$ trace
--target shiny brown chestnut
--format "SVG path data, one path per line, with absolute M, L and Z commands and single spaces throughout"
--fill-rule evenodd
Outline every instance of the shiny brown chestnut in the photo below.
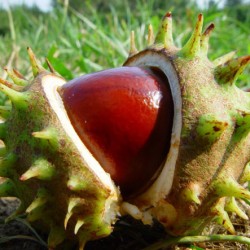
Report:
M 169 149 L 172 129 L 173 117 L 173 102 L 170 89 L 166 78 L 163 73 L 153 68 L 125 67 L 120 67 L 82 76 L 73 80 L 62 86 L 61 91 L 61 95 L 67 112 L 72 124 L 83 142 L 92 154 L 120 188 L 123 196 L 131 196 L 140 192 L 148 186 L 156 176 L 157 171 L 160 169 Z

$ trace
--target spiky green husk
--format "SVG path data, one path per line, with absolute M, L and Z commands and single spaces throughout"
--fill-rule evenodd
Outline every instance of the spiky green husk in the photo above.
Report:
M 125 64 L 127 66 L 147 66 L 156 67 L 162 71 L 168 79 L 173 94 L 175 109 L 175 114 L 171 148 L 161 173 L 153 185 L 143 194 L 129 203 L 136 204 L 143 216 L 144 211 L 151 212 L 152 216 L 157 218 L 166 228 L 169 232 L 175 235 L 187 235 L 200 233 L 209 221 L 215 220 L 226 227 L 231 233 L 235 233 L 227 212 L 234 212 L 247 220 L 246 214 L 237 206 L 235 199 L 250 199 L 250 192 L 243 187 L 240 182 L 249 180 L 250 142 L 250 94 L 236 87 L 235 82 L 238 76 L 250 61 L 250 56 L 233 59 L 234 51 L 212 62 L 207 57 L 209 37 L 215 25 L 211 24 L 202 34 L 203 16 L 199 15 L 194 32 L 189 40 L 182 49 L 176 48 L 173 42 L 171 13 L 167 13 L 163 19 L 154 43 L 149 45 L 146 49 L 140 52 L 136 52 L 135 45 L 132 46 L 133 50 Z M 181 124 L 181 129 L 177 130 L 177 124 Z M 151 31 L 148 36 L 153 36 Z
M 0 175 L 6 177 L 6 181 L 0 186 L 0 197 L 13 196 L 19 198 L 21 203 L 18 213 L 26 213 L 29 221 L 35 221 L 44 229 L 49 231 L 48 244 L 51 249 L 61 248 L 64 241 L 79 242 L 79 249 L 83 249 L 85 243 L 90 240 L 109 235 L 116 216 L 116 204 L 118 200 L 118 192 L 105 185 L 88 166 L 81 154 L 61 125 L 60 119 L 51 106 L 45 92 L 43 85 L 52 84 L 45 79 L 63 84 L 64 80 L 60 77 L 47 71 L 39 65 L 32 51 L 28 48 L 35 80 L 29 85 L 16 71 L 8 71 L 16 86 L 22 86 L 22 89 L 15 90 L 13 86 L 3 79 L 0 88 L 12 101 L 12 109 L 8 111 L 7 120 L 1 124 L 1 138 L 5 144 L 1 160 Z

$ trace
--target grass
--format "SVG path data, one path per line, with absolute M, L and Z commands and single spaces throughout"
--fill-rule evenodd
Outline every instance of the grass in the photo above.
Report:
M 178 15 L 178 11 L 175 12 L 173 6 L 169 6 L 165 9 L 153 9 L 149 7 L 155 2 L 151 0 L 147 5 L 141 1 L 137 1 L 134 10 L 129 8 L 129 4 L 125 1 L 122 7 L 123 13 L 111 6 L 109 11 L 102 15 L 98 10 L 87 4 L 88 16 L 71 8 L 66 9 L 62 7 L 46 14 L 38 14 L 35 16 L 30 13 L 26 14 L 21 7 L 8 12 L 8 22 L 9 31 L 0 41 L 0 51 L 4 51 L 1 55 L 0 64 L 5 65 L 11 57 L 12 66 L 17 68 L 22 71 L 25 75 L 29 75 L 30 69 L 27 60 L 26 47 L 31 46 L 39 58 L 48 57 L 57 71 L 67 79 L 72 79 L 74 76 L 100 70 L 107 68 L 120 66 L 126 58 L 129 47 L 129 37 L 131 30 L 134 30 L 136 35 L 136 42 L 139 49 L 142 49 L 146 45 L 147 27 L 151 23 L 156 31 L 160 21 L 166 10 L 173 9 L 174 23 L 174 38 L 177 46 L 181 47 L 188 38 L 193 28 L 197 14 L 201 11 L 197 9 L 187 9 L 184 17 Z M 228 16 L 225 11 L 219 10 L 204 10 L 205 22 L 207 24 L 213 21 L 216 25 L 216 29 L 211 40 L 210 58 L 213 59 L 237 48 L 239 56 L 250 53 L 250 45 L 245 42 L 249 40 L 249 27 L 247 23 L 243 23 Z M 249 84 L 246 78 L 242 77 L 242 85 Z M 14 58 L 12 52 L 15 52 Z
M 172 245 L 181 244 L 189 244 L 201 242 L 220 242 L 227 241 L 238 242 L 244 244 L 250 245 L 250 240 L 248 237 L 231 235 L 211 235 L 207 236 L 193 236 L 177 237 L 166 240 L 162 240 L 150 246 L 143 249 L 144 250 L 149 250 L 164 249 Z
M 182 11 L 175 9 L 174 5 L 169 5 L 164 9 L 160 9 L 154 8 L 154 0 L 149 1 L 135 1 L 135 5 L 132 10 L 128 1 L 123 1 L 123 4 L 118 9 L 110 5 L 108 11 L 101 13 L 95 8 L 89 4 L 86 4 L 86 13 L 80 12 L 69 7 L 62 6 L 46 14 L 28 12 L 18 7 L 10 10 L 6 13 L 4 13 L 6 21 L 6 33 L 0 38 L 0 65 L 16 68 L 29 78 L 31 77 L 31 72 L 26 51 L 26 46 L 31 46 L 39 58 L 48 58 L 56 70 L 64 77 L 69 80 L 79 75 L 101 70 L 107 68 L 120 66 L 124 62 L 128 55 L 129 45 L 129 37 L 131 30 L 135 30 L 137 48 L 141 49 L 145 47 L 147 35 L 147 27 L 151 23 L 156 31 L 161 18 L 165 13 L 165 11 L 172 10 L 174 19 L 174 39 L 177 46 L 181 47 L 189 37 L 196 21 L 196 17 L 200 10 L 196 8 L 186 9 Z M 210 53 L 209 58 L 214 59 L 224 54 L 236 49 L 239 56 L 250 54 L 250 43 L 246 43 L 249 39 L 249 17 L 247 17 L 245 22 L 241 22 L 231 15 L 229 10 L 220 10 L 214 7 L 213 9 L 203 10 L 206 25 L 214 21 L 216 28 L 211 39 Z M 166 247 L 174 243 L 190 243 L 196 240 L 193 238 L 176 238 L 164 241 L 155 244 L 145 249 L 155 250 L 161 247 Z M 202 241 L 207 240 L 227 240 L 240 241 L 244 243 L 249 243 L 249 239 L 242 238 L 235 236 L 225 236 L 224 238 L 199 236 Z M 249 66 L 245 74 L 240 77 L 238 84 L 241 87 L 250 87 L 249 76 L 250 71 Z M 0 74 L 3 78 L 7 78 L 5 72 L 1 69 Z M 134 231 L 133 236 L 138 242 L 139 236 Z

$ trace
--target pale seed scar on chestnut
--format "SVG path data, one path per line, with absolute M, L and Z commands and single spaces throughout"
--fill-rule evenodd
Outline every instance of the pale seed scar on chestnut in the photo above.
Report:
M 167 13 L 163 18 L 155 38 L 149 25 L 148 44 L 144 50 L 137 52 L 134 40 L 134 33 L 131 33 L 131 47 L 128 58 L 122 67 L 85 75 L 67 82 L 57 74 L 48 61 L 49 72 L 41 66 L 30 48 L 28 50 L 34 77 L 33 81 L 29 82 L 16 70 L 6 70 L 13 83 L 0 78 L 0 91 L 6 94 L 12 102 L 11 107 L 0 107 L 0 113 L 4 120 L 0 125 L 0 137 L 5 145 L 0 151 L 1 156 L 0 175 L 7 179 L 0 186 L 0 197 L 13 196 L 19 198 L 21 202 L 20 208 L 10 218 L 25 213 L 29 222 L 34 222 L 48 232 L 48 246 L 52 249 L 61 249 L 72 242 L 72 247 L 77 241 L 80 250 L 84 248 L 86 242 L 107 236 L 112 232 L 115 222 L 123 215 L 129 215 L 145 224 L 152 224 L 155 219 L 164 226 L 167 232 L 173 235 L 187 235 L 200 234 L 206 225 L 213 220 L 222 225 L 231 233 L 236 233 L 227 213 L 234 212 L 245 220 L 249 218 L 237 204 L 237 198 L 245 201 L 250 199 L 250 192 L 242 185 L 250 179 L 250 93 L 236 87 L 235 82 L 250 61 L 250 56 L 235 58 L 235 52 L 231 52 L 213 61 L 209 60 L 207 55 L 210 35 L 215 26 L 211 24 L 203 31 L 203 15 L 199 15 L 193 33 L 182 49 L 175 46 L 172 36 L 172 13 Z

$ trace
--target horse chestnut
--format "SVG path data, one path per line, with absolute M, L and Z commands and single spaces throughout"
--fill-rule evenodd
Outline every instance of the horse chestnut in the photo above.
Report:
M 248 217 L 236 203 L 239 198 L 242 204 L 250 199 L 250 192 L 244 186 L 250 179 L 250 94 L 236 87 L 236 79 L 250 62 L 250 56 L 234 57 L 234 51 L 212 61 L 208 59 L 209 36 L 215 25 L 211 24 L 203 31 L 203 16 L 199 14 L 193 34 L 182 48 L 177 48 L 173 42 L 171 13 L 167 13 L 162 20 L 154 41 L 151 26 L 148 33 L 148 47 L 138 53 L 135 47 L 133 32 L 131 38 L 131 48 L 124 67 L 83 76 L 67 83 L 55 71 L 48 62 L 50 72 L 46 71 L 37 60 L 31 49 L 28 48 L 34 79 L 30 82 L 14 70 L 6 70 L 13 83 L 0 78 L 0 91 L 8 96 L 11 102 L 11 108 L 2 107 L 3 120 L 0 127 L 0 138 L 2 142 L 0 165 L 0 176 L 7 178 L 0 186 L 0 197 L 14 196 L 19 198 L 21 205 L 15 214 L 26 214 L 29 221 L 49 232 L 48 241 L 48 249 L 68 249 L 75 248 L 75 241 L 79 242 L 79 250 L 83 250 L 86 242 L 110 235 L 119 215 L 129 215 L 145 224 L 151 224 L 156 220 L 173 236 L 201 234 L 210 221 L 214 221 L 224 226 L 230 233 L 236 234 L 229 213 L 233 212 L 247 221 Z
M 120 67 L 82 76 L 73 80 L 62 86 L 61 90 L 61 95 L 67 112 L 72 124 L 82 141 L 93 155 L 99 162 L 105 171 L 109 173 L 114 181 L 120 188 L 123 196 L 130 196 L 139 193 L 148 186 L 156 176 L 169 150 L 172 127 L 173 113 L 173 102 L 170 89 L 166 78 L 163 73 L 153 68 L 125 67 Z

